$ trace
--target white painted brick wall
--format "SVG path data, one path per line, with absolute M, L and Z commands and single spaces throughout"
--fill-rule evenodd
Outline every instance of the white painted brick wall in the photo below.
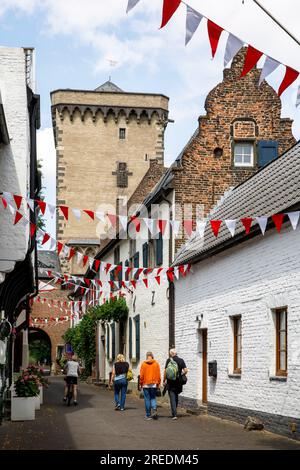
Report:
M 0 145 L 0 191 L 6 191 L 21 195 L 28 196 L 30 150 L 29 125 L 27 106 L 26 80 L 25 73 L 25 56 L 23 48 L 12 48 L 0 47 L 0 89 L 10 140 L 10 145 Z M 21 223 L 13 227 L 14 216 L 9 211 L 4 209 L 1 202 L 0 207 L 0 272 L 7 272 L 12 270 L 16 261 L 20 261 L 24 259 L 28 249 L 29 229 L 24 227 Z M 20 210 L 28 216 L 28 208 L 23 204 Z
M 176 283 L 176 346 L 180 356 L 184 358 L 190 371 L 188 383 L 184 388 L 183 396 L 202 401 L 202 343 L 195 319 L 197 315 L 204 314 L 203 326 L 208 328 L 208 361 L 217 359 L 218 379 L 208 378 L 208 401 L 221 404 L 234 406 L 300 418 L 300 239 L 299 228 L 295 232 L 287 226 L 280 235 L 274 231 L 258 237 L 193 266 L 193 273 Z M 274 382 L 269 380 L 269 376 L 275 373 L 275 342 L 272 309 L 288 305 L 288 377 L 286 382 Z M 232 362 L 232 336 L 229 317 L 236 314 L 242 314 L 242 379 L 228 377 Z

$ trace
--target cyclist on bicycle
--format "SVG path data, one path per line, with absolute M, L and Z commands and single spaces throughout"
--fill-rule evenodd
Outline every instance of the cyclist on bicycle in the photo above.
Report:
M 75 406 L 78 406 L 77 397 L 78 378 L 80 371 L 79 363 L 75 360 L 74 359 L 74 354 L 69 352 L 68 356 L 68 360 L 65 366 L 66 379 L 65 377 L 66 382 L 63 401 L 66 402 L 67 400 L 68 389 L 68 385 L 72 386 L 73 388 L 73 401 Z

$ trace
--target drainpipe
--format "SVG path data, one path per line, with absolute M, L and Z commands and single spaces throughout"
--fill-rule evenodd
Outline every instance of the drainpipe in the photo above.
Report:
M 174 283 L 169 281 L 169 294 L 168 298 L 169 304 L 169 349 L 174 348 L 175 346 L 175 288 Z M 171 224 L 169 224 L 170 229 L 169 246 L 169 266 L 171 266 L 173 262 L 173 229 Z M 166 197 L 165 192 L 162 192 L 162 200 L 168 203 L 169 209 L 169 215 L 171 220 L 173 215 L 172 210 L 172 204 Z

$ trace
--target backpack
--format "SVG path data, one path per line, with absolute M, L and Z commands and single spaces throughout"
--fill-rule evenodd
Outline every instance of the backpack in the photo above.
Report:
M 178 364 L 172 359 L 174 358 L 170 358 L 170 360 L 167 366 L 166 371 L 166 376 L 168 380 L 170 380 L 174 381 L 177 379 L 178 375 Z

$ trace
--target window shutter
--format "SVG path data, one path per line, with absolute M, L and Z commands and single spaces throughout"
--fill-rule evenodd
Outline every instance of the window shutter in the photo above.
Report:
M 125 281 L 128 281 L 129 280 L 129 276 L 130 275 L 126 274 L 126 270 L 130 265 L 129 260 L 126 260 L 124 264 L 125 264 Z
M 139 360 L 140 358 L 140 315 L 138 315 L 134 318 L 135 322 L 136 338 L 136 359 Z
M 148 261 L 149 263 L 148 259 L 149 257 L 148 255 L 149 251 L 149 247 L 147 242 L 143 244 L 143 266 L 144 268 L 148 268 Z
M 116 344 L 115 343 L 115 324 L 114 322 L 111 326 L 112 334 L 112 359 L 115 360 L 115 354 L 116 356 L 115 352 L 116 354 L 115 348 Z
M 160 231 L 159 236 L 156 240 L 156 265 L 158 266 L 163 264 L 163 239 L 162 234 Z
M 119 264 L 122 268 L 119 272 L 118 275 L 118 281 L 121 282 L 122 282 L 123 272 L 123 268 L 122 263 L 121 261 Z
M 129 321 L 129 359 L 132 359 L 132 319 L 130 316 Z
M 110 357 L 110 327 L 111 326 L 107 325 L 107 337 L 106 341 L 107 341 L 106 347 L 107 351 L 107 359 L 111 358 Z
M 137 252 L 134 256 L 133 262 L 134 264 L 134 268 L 139 268 L 139 252 Z M 137 279 L 137 275 L 135 275 L 136 280 Z
M 276 141 L 269 141 L 263 140 L 258 142 L 258 165 L 260 168 L 263 167 L 273 160 L 278 157 L 278 142 Z

